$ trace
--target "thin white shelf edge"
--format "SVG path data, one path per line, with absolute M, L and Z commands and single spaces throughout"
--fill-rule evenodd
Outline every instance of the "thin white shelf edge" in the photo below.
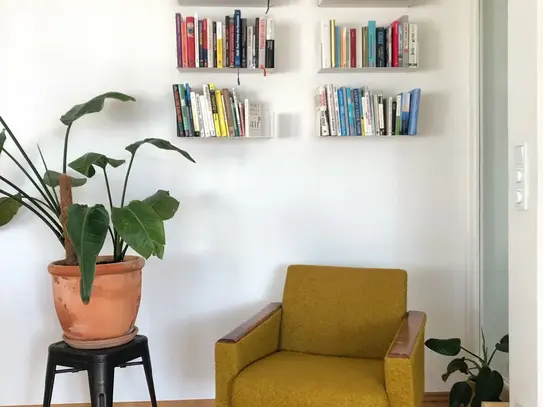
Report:
M 390 73 L 395 72 L 400 73 L 415 72 L 419 70 L 419 67 L 377 67 L 373 68 L 367 67 L 361 68 L 322 68 L 317 72 L 319 73 L 334 74 L 339 73 L 343 74 L 350 73 Z
M 335 7 L 368 8 L 375 8 L 392 7 L 399 8 L 416 6 L 422 4 L 424 0 L 318 0 L 318 7 Z
M 259 68 L 205 68 L 207 67 L 200 68 L 195 68 L 177 67 L 178 71 L 182 73 L 202 73 L 200 74 L 209 73 L 218 73 L 237 74 L 238 70 L 240 73 L 244 73 L 259 74 L 264 75 L 264 70 Z M 266 74 L 271 74 L 276 70 L 273 68 L 266 68 Z
M 177 0 L 181 6 L 187 6 L 210 7 L 267 7 L 267 0 Z
M 380 135 L 378 136 L 318 136 L 318 138 L 327 139 L 333 139 L 340 138 L 344 139 L 353 138 L 368 138 L 372 139 L 379 138 L 388 138 L 409 137 L 421 137 L 418 135 Z
M 265 139 L 272 139 L 275 137 L 271 136 L 251 136 L 247 137 L 243 136 L 244 137 L 179 137 L 179 139 L 206 139 L 242 139 L 246 140 Z

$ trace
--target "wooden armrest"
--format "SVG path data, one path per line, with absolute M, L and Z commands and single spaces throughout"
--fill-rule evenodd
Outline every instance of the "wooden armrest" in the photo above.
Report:
M 415 311 L 409 311 L 402 321 L 400 328 L 387 355 L 388 358 L 402 358 L 406 359 L 410 357 L 414 349 L 417 337 L 424 325 L 426 317 L 425 312 Z
M 281 302 L 271 303 L 251 318 L 240 325 L 231 332 L 219 340 L 219 342 L 224 343 L 235 343 L 240 341 L 244 337 L 252 331 L 274 314 L 277 310 L 281 308 Z

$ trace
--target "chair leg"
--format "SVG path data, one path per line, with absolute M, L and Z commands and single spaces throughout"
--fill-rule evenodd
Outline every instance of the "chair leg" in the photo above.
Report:
M 154 385 L 150 355 L 148 346 L 149 345 L 145 344 L 145 348 L 142 356 L 142 360 L 146 378 L 147 383 L 150 396 L 151 402 L 152 407 L 157 407 L 157 403 Z
M 88 376 L 91 401 L 91 407 L 113 407 L 114 370 L 114 367 L 110 366 L 107 362 L 103 362 L 95 364 L 88 369 Z
M 45 384 L 43 402 L 43 407 L 51 407 L 52 395 L 54 386 L 54 382 L 56 370 L 56 366 L 53 362 L 51 356 L 48 356 L 46 371 L 45 378 Z

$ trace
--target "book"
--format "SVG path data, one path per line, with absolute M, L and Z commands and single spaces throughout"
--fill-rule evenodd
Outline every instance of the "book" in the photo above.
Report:
M 275 23 L 273 19 L 267 19 L 266 34 L 266 39 L 265 62 L 265 68 L 274 68 L 275 66 L 274 56 L 275 52 Z
M 420 109 L 421 89 L 416 88 L 408 92 L 402 92 L 394 96 L 386 96 L 380 93 L 374 93 L 367 87 L 360 88 L 347 86 L 338 88 L 332 84 L 326 84 L 317 88 L 315 99 L 317 110 L 317 123 L 320 136 L 382 136 L 417 135 L 418 127 L 418 117 Z
M 176 13 L 176 35 L 177 57 L 177 64 L 178 68 L 183 66 L 182 57 L 182 17 L 180 13 Z

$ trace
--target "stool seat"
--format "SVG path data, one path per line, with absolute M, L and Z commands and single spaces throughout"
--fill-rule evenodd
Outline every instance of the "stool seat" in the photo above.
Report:
M 49 346 L 46 373 L 43 407 L 50 407 L 52 398 L 55 374 L 82 372 L 87 370 L 92 407 L 113 407 L 113 399 L 114 368 L 118 367 L 123 368 L 136 365 L 143 365 L 151 400 L 152 407 L 157 407 L 157 404 L 152 374 L 152 370 L 147 337 L 138 334 L 132 341 L 126 344 L 112 348 L 96 350 L 88 350 L 72 348 L 64 342 L 58 342 Z M 66 367 L 63 369 L 57 369 L 58 366 Z M 133 361 L 140 357 L 142 361 Z

